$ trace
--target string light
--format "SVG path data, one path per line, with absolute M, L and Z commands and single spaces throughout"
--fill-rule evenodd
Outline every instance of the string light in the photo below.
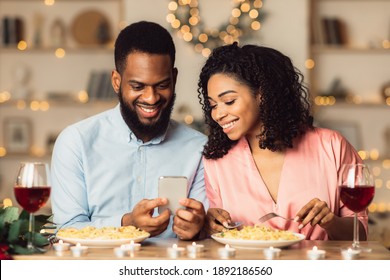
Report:
M 53 6 L 55 4 L 55 0 L 45 0 L 44 3 L 45 5 L 49 6 Z
M 22 40 L 18 42 L 17 47 L 19 50 L 23 51 L 27 49 L 27 42 L 23 40 Z
M 172 29 L 176 30 L 178 36 L 187 42 L 192 43 L 196 52 L 200 53 L 206 57 L 210 55 L 211 50 L 219 46 L 235 42 L 250 36 L 252 32 L 261 29 L 261 22 L 265 17 L 265 13 L 260 11 L 263 5 L 262 0 L 234 0 L 235 5 L 232 9 L 230 16 L 227 22 L 220 26 L 217 30 L 205 27 L 202 20 L 198 0 L 173 0 L 168 3 L 168 8 L 169 12 L 165 19 L 169 22 Z
M 7 151 L 5 147 L 0 146 L 0 157 L 4 157 L 7 153 Z
M 4 92 L 0 92 L 0 103 L 4 103 L 10 100 L 11 96 L 11 94 L 7 91 L 2 91 Z
M 63 48 L 57 48 L 55 51 L 55 56 L 58 58 L 62 58 L 64 57 L 66 52 L 65 51 Z

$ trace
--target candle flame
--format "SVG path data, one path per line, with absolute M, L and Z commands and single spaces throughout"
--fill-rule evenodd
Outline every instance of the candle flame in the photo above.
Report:
M 230 248 L 229 244 L 226 244 L 225 247 L 225 249 L 229 249 Z
M 192 242 L 192 246 L 196 246 L 197 245 L 196 242 Z
M 172 247 L 173 248 L 177 249 L 175 248 L 177 248 L 177 244 L 173 244 Z
M 313 246 L 313 251 L 317 251 L 318 249 L 318 247 L 317 246 Z
M 78 243 L 77 242 L 76 247 L 81 247 L 81 245 L 82 244 Z
M 63 244 L 63 240 L 59 240 L 58 244 L 59 242 L 59 244 Z

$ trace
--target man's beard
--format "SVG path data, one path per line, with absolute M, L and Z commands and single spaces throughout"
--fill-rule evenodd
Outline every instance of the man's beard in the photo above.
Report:
M 140 139 L 153 139 L 153 138 L 164 134 L 169 124 L 173 107 L 175 100 L 176 94 L 174 93 L 171 99 L 168 103 L 166 108 L 162 109 L 161 115 L 159 117 L 154 123 L 150 124 L 145 124 L 141 122 L 135 110 L 130 108 L 126 103 L 123 98 L 122 90 L 120 87 L 118 94 L 118 98 L 120 103 L 121 113 L 123 118 L 125 122 L 133 133 Z M 132 103 L 135 108 L 136 105 L 136 101 Z

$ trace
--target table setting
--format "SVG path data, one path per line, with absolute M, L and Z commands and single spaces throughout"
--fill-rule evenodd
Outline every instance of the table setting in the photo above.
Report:
M 146 260 L 167 259 L 258 260 L 274 260 L 279 259 L 290 260 L 351 260 L 390 259 L 390 251 L 377 241 L 359 241 L 356 231 L 356 216 L 355 214 L 354 241 L 333 241 L 307 240 L 303 234 L 276 229 L 265 226 L 260 222 L 280 216 L 275 213 L 269 213 L 260 218 L 259 225 L 247 226 L 238 221 L 231 224 L 222 232 L 213 234 L 208 238 L 201 240 L 194 240 L 186 241 L 175 238 L 161 238 L 151 237 L 149 233 L 133 226 L 111 227 L 97 228 L 90 226 L 81 229 L 71 228 L 64 228 L 54 232 L 56 227 L 52 222 L 50 216 L 34 215 L 46 202 L 50 195 L 50 171 L 46 163 L 21 163 L 18 172 L 14 188 L 16 199 L 23 210 L 21 211 L 16 207 L 1 207 L 0 213 L 3 231 L 0 242 L 1 258 L 25 260 L 31 259 L 40 260 L 58 259 L 63 260 L 88 259 L 92 260 L 105 259 L 139 259 Z M 373 185 L 368 168 L 363 165 L 354 165 L 347 168 L 339 183 L 342 201 L 356 213 L 365 209 L 371 201 L 374 194 L 371 189 Z

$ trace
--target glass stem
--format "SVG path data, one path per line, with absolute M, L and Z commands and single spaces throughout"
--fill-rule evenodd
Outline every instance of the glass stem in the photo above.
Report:
M 27 249 L 31 250 L 34 249 L 34 234 L 35 222 L 33 213 L 30 213 L 29 216 L 29 232 L 27 245 Z
M 360 244 L 359 243 L 359 227 L 358 214 L 356 213 L 354 213 L 354 223 L 353 240 L 353 246 L 354 248 L 358 248 Z

